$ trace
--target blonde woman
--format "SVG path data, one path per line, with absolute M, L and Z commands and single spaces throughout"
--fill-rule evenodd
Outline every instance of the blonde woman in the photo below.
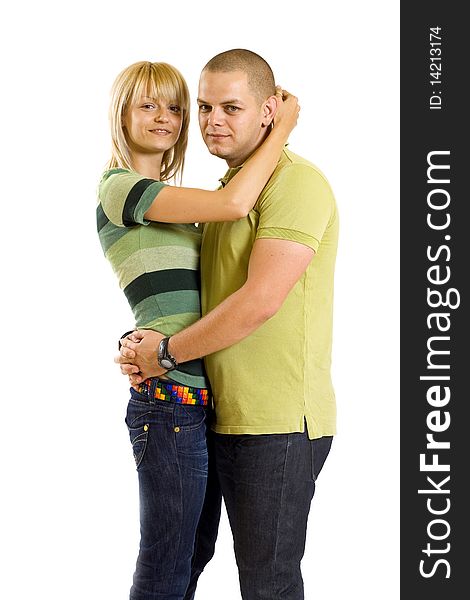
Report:
M 97 222 L 100 241 L 134 313 L 136 328 L 154 329 L 171 336 L 200 318 L 199 279 L 199 255 L 202 228 L 194 223 L 236 220 L 248 214 L 274 169 L 289 134 L 296 123 L 299 110 L 296 98 L 278 91 L 264 106 L 258 118 L 268 127 L 275 113 L 275 124 L 267 139 L 225 188 L 215 191 L 179 187 L 166 183 L 182 174 L 189 125 L 189 95 L 186 83 L 177 69 L 165 63 L 138 62 L 123 70 L 114 82 L 110 112 L 112 157 L 100 183 Z M 183 599 L 189 581 L 195 533 L 204 498 L 207 476 L 206 415 L 210 400 L 209 385 L 201 359 L 185 363 L 170 371 L 168 377 L 147 379 L 137 389 L 131 388 L 126 418 L 139 479 L 141 540 L 130 600 Z

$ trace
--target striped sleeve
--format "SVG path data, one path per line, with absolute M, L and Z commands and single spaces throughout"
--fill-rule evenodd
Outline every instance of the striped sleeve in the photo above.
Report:
M 131 227 L 138 224 L 146 225 L 150 222 L 143 217 L 160 191 L 166 184 L 153 179 L 146 178 L 133 171 L 121 169 L 112 169 L 104 173 L 99 186 L 99 199 L 105 216 L 115 225 L 121 227 Z

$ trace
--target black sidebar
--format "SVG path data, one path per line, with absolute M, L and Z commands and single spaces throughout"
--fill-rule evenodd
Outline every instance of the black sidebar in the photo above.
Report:
M 401 599 L 406 600 L 451 600 L 469 597 L 470 571 L 470 435 L 470 327 L 469 300 L 470 252 L 469 135 L 470 131 L 469 64 L 470 24 L 463 14 L 464 3 L 430 1 L 420 3 L 401 2 L 401 201 L 400 205 L 401 235 L 401 507 Z

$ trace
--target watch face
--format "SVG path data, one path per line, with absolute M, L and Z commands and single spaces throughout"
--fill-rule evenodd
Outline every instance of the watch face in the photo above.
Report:
M 160 361 L 160 365 L 164 368 L 168 369 L 172 369 L 174 366 L 174 364 L 169 360 L 165 358 L 162 358 Z

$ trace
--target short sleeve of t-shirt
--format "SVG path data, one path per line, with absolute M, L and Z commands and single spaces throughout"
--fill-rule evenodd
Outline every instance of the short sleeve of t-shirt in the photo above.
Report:
M 151 205 L 157 194 L 167 185 L 157 180 L 146 178 L 135 172 L 123 169 L 112 169 L 104 173 L 99 186 L 98 196 L 103 210 L 107 218 L 114 224 L 121 227 L 131 227 L 135 225 L 148 225 L 150 221 L 145 219 L 144 215 Z
M 277 177 L 273 177 L 265 189 L 256 207 L 260 215 L 256 239 L 268 238 L 285 239 L 298 242 L 308 246 L 317 251 L 321 240 L 335 209 L 335 203 L 331 188 L 324 176 L 313 167 L 305 164 L 292 163 L 281 168 Z

